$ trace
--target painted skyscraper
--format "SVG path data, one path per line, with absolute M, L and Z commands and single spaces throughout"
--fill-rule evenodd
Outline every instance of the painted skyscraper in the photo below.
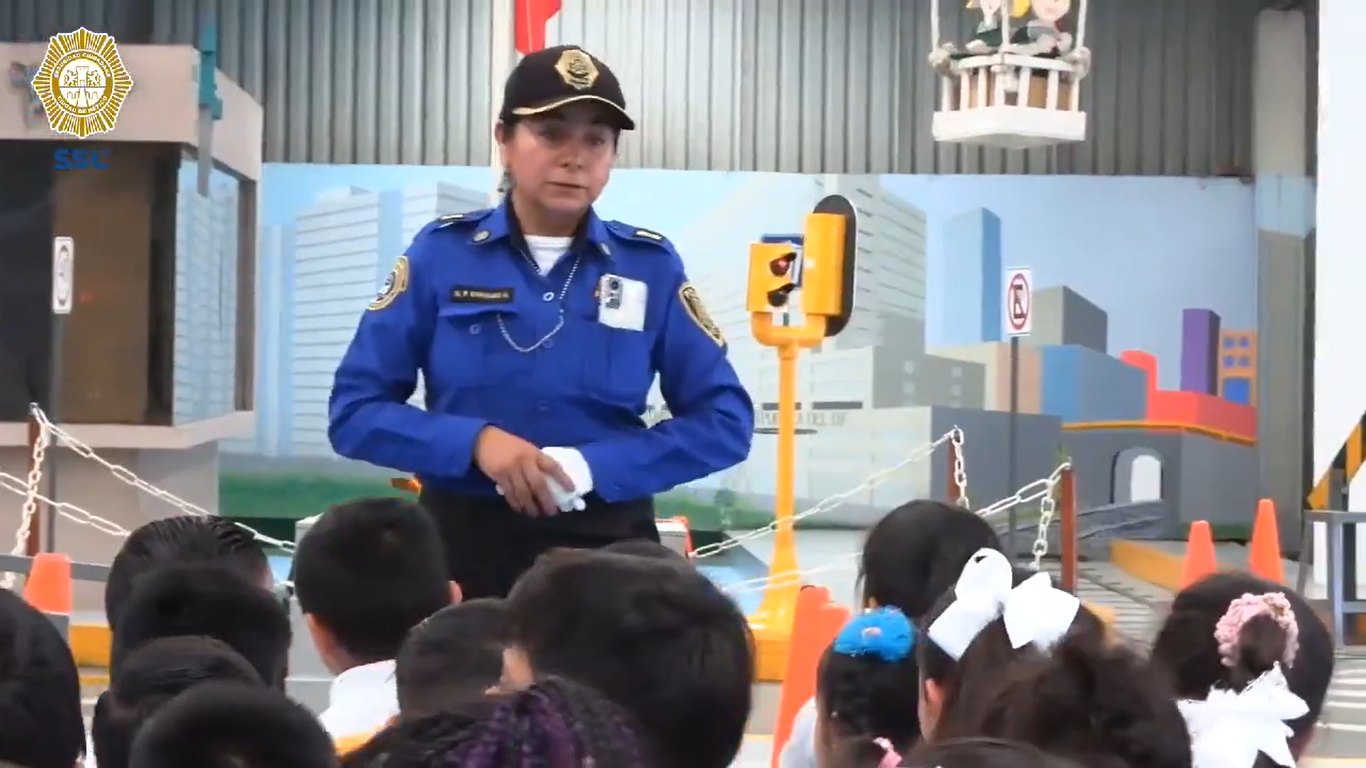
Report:
M 1033 325 L 1029 338 L 1030 343 L 1040 346 L 1080 346 L 1103 354 L 1108 352 L 1108 315 L 1104 310 L 1068 286 L 1054 286 L 1033 291 L 1032 303 Z
M 176 218 L 174 393 L 173 419 L 177 425 L 231 414 L 235 409 L 237 281 L 239 203 L 237 183 L 229 174 L 214 172 L 208 198 L 198 194 L 195 188 L 195 165 L 187 162 L 180 171 Z
M 1218 360 L 1221 318 L 1217 313 L 1207 309 L 1184 309 L 1182 317 L 1182 332 L 1180 386 L 1182 391 L 1216 395 L 1219 377 Z
M 1001 221 L 995 213 L 980 208 L 967 211 L 949 219 L 945 225 L 944 234 L 947 247 L 946 298 L 941 305 L 941 333 L 944 346 L 970 345 L 988 341 L 1000 341 L 1002 334 L 1003 277 Z
M 1223 398 L 1239 404 L 1257 406 L 1256 382 L 1257 358 L 1258 350 L 1256 330 L 1223 330 L 1220 334 L 1220 350 L 1218 354 L 1219 392 Z

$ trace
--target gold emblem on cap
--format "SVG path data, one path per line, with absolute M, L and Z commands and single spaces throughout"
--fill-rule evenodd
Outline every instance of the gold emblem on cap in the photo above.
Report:
M 562 53 L 555 66 L 556 70 L 566 84 L 578 90 L 585 90 L 591 88 L 599 76 L 599 71 L 591 57 L 583 51 L 578 49 L 568 49 Z

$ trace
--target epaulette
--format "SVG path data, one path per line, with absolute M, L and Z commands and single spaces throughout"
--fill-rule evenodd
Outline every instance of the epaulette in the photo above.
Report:
M 668 249 L 671 245 L 665 236 L 651 230 L 636 227 L 615 221 L 606 221 L 606 225 L 613 234 L 625 239 L 653 244 Z
M 439 227 L 451 225 L 459 223 L 474 222 L 480 221 L 494 210 L 490 208 L 488 209 L 482 209 L 468 212 L 447 214 L 440 217 L 433 223 Z

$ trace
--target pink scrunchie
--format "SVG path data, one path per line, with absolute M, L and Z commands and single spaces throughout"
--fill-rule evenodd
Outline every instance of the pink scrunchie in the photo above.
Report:
M 1292 666 L 1298 650 L 1298 627 L 1293 608 L 1285 595 L 1279 592 L 1270 592 L 1258 595 L 1247 593 L 1232 601 L 1224 614 L 1217 623 L 1214 634 L 1222 664 L 1232 669 L 1237 663 L 1241 630 L 1251 618 L 1262 615 L 1268 615 L 1280 626 L 1286 635 L 1286 645 L 1283 662 L 1287 668 Z

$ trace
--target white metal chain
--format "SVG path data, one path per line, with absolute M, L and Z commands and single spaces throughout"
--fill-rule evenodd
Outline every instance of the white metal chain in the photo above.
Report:
M 970 509 L 970 502 L 968 493 L 964 454 L 964 445 L 965 437 L 962 429 L 955 425 L 950 432 L 950 440 L 954 453 L 955 460 L 953 470 L 954 474 L 953 481 L 956 485 L 957 505 L 964 509 Z
M 1040 570 L 1043 558 L 1047 553 L 1049 548 L 1048 531 L 1056 510 L 1056 503 L 1053 490 L 1056 486 L 1054 483 L 1040 501 L 1040 514 L 1037 527 L 1037 534 L 1032 546 L 1032 559 L 1031 568 L 1036 571 Z
M 35 498 L 46 505 L 60 516 L 75 523 L 85 525 L 118 538 L 126 538 L 130 532 L 118 524 L 96 515 L 68 502 L 59 502 L 40 494 L 35 494 Z M 20 495 L 26 495 L 30 486 L 23 480 L 7 473 L 0 472 L 0 489 Z
M 1042 558 L 1048 553 L 1048 529 L 1055 517 L 1057 506 L 1053 494 L 1065 472 L 1071 469 L 1071 462 L 1063 462 L 1055 468 L 1049 476 L 1026 484 L 1009 497 L 991 504 L 976 512 L 980 516 L 989 518 L 1002 513 L 1013 507 L 1036 502 L 1040 504 L 1039 531 L 1032 548 L 1032 568 L 1038 571 L 1042 566 Z M 855 551 L 835 558 L 825 564 L 802 570 L 733 582 L 724 587 L 727 593 L 735 596 L 761 592 L 771 587 L 789 586 L 804 583 L 807 576 L 846 570 L 855 567 L 862 552 Z M 935 443 L 935 446 L 953 438 L 951 431 Z
M 193 516 L 208 517 L 216 516 L 201 507 L 150 484 L 125 467 L 109 461 L 98 455 L 93 449 L 51 422 L 41 409 L 34 405 L 32 412 L 42 430 L 50 431 L 51 435 L 64 443 L 66 447 L 78 455 L 104 466 L 120 481 L 177 508 L 186 514 Z M 256 540 L 287 552 L 294 552 L 294 543 L 273 538 L 237 521 L 232 521 L 240 528 L 253 536 Z
M 797 521 L 838 508 L 849 498 L 876 487 L 886 480 L 906 467 L 923 460 L 932 455 L 936 449 L 950 440 L 954 433 L 950 431 L 915 451 L 909 456 L 891 467 L 870 475 L 858 486 L 842 493 L 827 497 L 808 509 L 794 514 L 786 520 L 788 525 L 794 525 Z M 776 519 L 767 525 L 741 535 L 697 548 L 693 553 L 693 560 L 714 556 L 730 549 L 741 546 L 748 541 L 775 533 L 783 524 Z
M 39 482 L 41 482 L 46 450 L 52 435 L 51 431 L 40 423 L 39 432 L 33 444 L 30 460 L 30 466 L 24 491 L 25 499 L 23 504 L 20 524 L 17 530 L 15 543 L 9 554 L 17 556 L 24 555 L 27 550 L 27 544 L 37 510 Z M 0 587 L 11 590 L 18 575 L 13 572 L 6 572 L 0 579 Z

